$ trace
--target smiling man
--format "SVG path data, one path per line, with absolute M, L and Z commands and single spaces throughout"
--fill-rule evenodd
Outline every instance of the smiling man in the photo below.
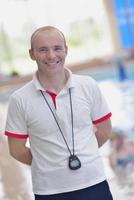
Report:
M 61 88 L 58 88 L 64 86 L 66 78 L 65 77 L 65 71 L 63 65 L 64 67 L 65 60 L 67 53 L 67 48 L 63 34 L 61 33 L 57 30 L 50 27 L 48 27 L 43 29 L 39 29 L 34 33 L 33 34 L 31 38 L 31 49 L 29 50 L 31 58 L 37 62 L 38 68 L 37 76 L 42 83 L 44 88 L 45 86 L 48 90 L 48 87 L 56 92 L 59 92 Z M 50 88 L 52 87 L 50 83 L 48 83 L 52 81 L 53 83 L 53 88 Z M 50 86 L 49 86 L 45 84 L 50 84 Z
M 5 133 L 8 137 L 10 154 L 17 160 L 25 164 L 31 165 L 32 174 L 33 190 L 36 200 L 113 200 L 105 175 L 102 160 L 98 150 L 111 136 L 111 123 L 110 119 L 111 113 L 103 96 L 95 80 L 88 76 L 76 75 L 64 66 L 68 50 L 65 38 L 61 31 L 54 27 L 46 26 L 38 29 L 31 35 L 31 48 L 29 52 L 31 59 L 37 62 L 37 70 L 32 81 L 13 93 L 10 99 L 7 118 L 6 129 Z M 28 137 L 30 142 L 30 149 L 25 145 Z M 93 126 L 97 127 L 95 132 Z

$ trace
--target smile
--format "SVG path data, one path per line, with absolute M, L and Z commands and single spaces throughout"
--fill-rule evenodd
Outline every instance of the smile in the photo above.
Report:
M 55 65 L 59 63 L 61 61 L 57 61 L 55 62 L 45 62 L 45 64 L 51 65 Z

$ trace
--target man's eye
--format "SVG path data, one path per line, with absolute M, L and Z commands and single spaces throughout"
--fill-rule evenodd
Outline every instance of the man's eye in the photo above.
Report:
M 58 50 L 62 50 L 62 47 L 55 47 L 56 52 Z
M 39 48 L 39 52 L 47 52 L 49 50 L 45 48 L 41 48 L 40 50 Z

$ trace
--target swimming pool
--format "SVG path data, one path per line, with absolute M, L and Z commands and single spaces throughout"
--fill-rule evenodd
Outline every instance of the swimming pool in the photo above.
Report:
M 113 65 L 115 66 L 100 68 L 91 70 L 90 72 L 85 72 L 90 75 L 98 81 L 109 80 L 116 81 L 120 81 L 121 79 L 121 73 L 119 67 L 120 66 Z M 134 64 L 132 65 L 133 64 L 126 66 L 124 66 L 124 70 L 126 78 L 126 80 L 134 80 Z
M 134 131 L 134 64 L 133 66 L 131 65 L 132 66 L 127 66 L 125 69 L 126 77 L 123 81 L 119 81 L 121 80 L 120 75 L 120 73 L 117 67 L 107 68 L 103 70 L 98 71 L 94 72 L 89 72 L 89 76 L 90 75 L 97 80 L 102 91 L 108 102 L 110 108 L 113 114 L 112 119 L 113 129 L 120 129 L 123 134 L 127 133 L 127 136 L 132 137 L 133 137 L 134 140 L 134 134 L 128 134 L 128 132 L 130 132 Z

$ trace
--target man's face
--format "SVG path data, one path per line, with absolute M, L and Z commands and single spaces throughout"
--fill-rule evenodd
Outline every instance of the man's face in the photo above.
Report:
M 55 73 L 57 72 L 64 67 L 65 60 L 67 53 L 67 48 L 65 44 L 63 36 L 57 31 L 53 30 L 50 31 L 46 30 L 48 31 L 43 31 L 39 33 L 36 35 L 35 36 L 32 41 L 32 48 L 29 52 L 32 59 L 36 61 L 38 66 L 38 71 L 42 73 Z

